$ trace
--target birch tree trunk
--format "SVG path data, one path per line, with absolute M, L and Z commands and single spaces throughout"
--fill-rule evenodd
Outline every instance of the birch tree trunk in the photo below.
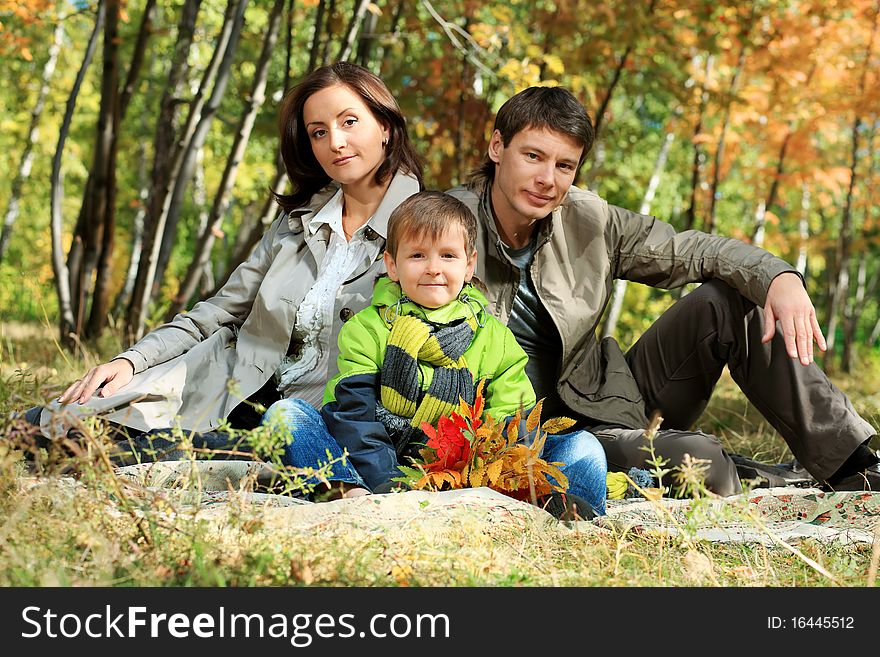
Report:
M 81 211 L 80 234 L 83 255 L 75 269 L 69 269 L 76 293 L 72 298 L 76 335 L 82 335 L 89 301 L 89 294 L 93 289 L 93 277 L 99 266 L 105 246 L 112 248 L 112 235 L 105 241 L 105 229 L 113 224 L 113 201 L 115 197 L 115 169 L 113 165 L 113 145 L 116 135 L 119 88 L 118 81 L 118 29 L 120 0 L 106 0 L 103 42 L 103 63 L 101 81 L 101 95 L 91 173 L 92 185 L 87 187 Z
M 715 153 L 712 180 L 710 186 L 709 207 L 704 224 L 704 231 L 711 234 L 715 232 L 715 225 L 716 207 L 718 195 L 718 189 L 720 182 L 726 144 L 726 136 L 730 125 L 731 109 L 738 84 L 745 61 L 746 53 L 746 44 L 744 43 L 739 55 L 734 74 L 727 90 L 727 101 L 725 105 L 721 131 Z
M 653 172 L 639 210 L 640 214 L 646 215 L 650 213 L 650 208 L 662 175 L 674 137 L 674 132 L 670 129 L 666 134 L 657 158 Z M 610 301 L 610 307 L 602 331 L 602 337 L 607 337 L 615 335 L 622 309 L 628 281 L 621 279 L 615 281 Z
M 685 214 L 684 230 L 692 230 L 696 225 L 697 200 L 703 162 L 705 156 L 697 140 L 703 129 L 703 118 L 708 100 L 707 84 L 711 74 L 714 60 L 713 56 L 707 56 L 705 65 L 704 78 L 700 92 L 700 100 L 698 108 L 697 120 L 694 129 L 694 154 L 691 174 L 691 193 L 689 206 Z
M 336 9 L 336 0 L 328 0 L 328 4 L 325 17 L 323 30 L 324 34 L 320 59 L 322 65 L 327 65 L 329 62 L 330 50 L 330 46 L 332 39 L 332 30 L 333 32 L 332 22 Z
M 230 37 L 226 45 L 222 60 L 208 101 L 204 106 L 197 125 L 185 147 L 182 165 L 174 179 L 174 186 L 167 214 L 164 233 L 159 251 L 152 292 L 152 296 L 156 295 L 164 279 L 165 272 L 175 243 L 181 212 L 188 188 L 196 171 L 196 154 L 204 145 L 211 125 L 218 112 L 228 84 L 244 19 L 244 10 L 247 5 L 247 0 L 241 0 L 240 11 L 236 13 Z
M 849 272 L 852 237 L 852 208 L 855 188 L 857 181 L 857 168 L 859 156 L 859 145 L 862 122 L 860 103 L 856 107 L 856 114 L 852 128 L 852 136 L 850 178 L 844 209 L 842 215 L 836 260 L 837 270 L 837 280 L 833 294 L 829 295 L 826 336 L 827 349 L 823 363 L 827 372 L 833 368 L 833 355 L 838 319 L 838 314 L 842 301 L 847 298 L 849 287 Z M 859 85 L 859 98 L 864 99 L 866 84 L 877 26 L 877 19 L 880 9 L 879 5 L 873 14 L 871 35 L 866 49 L 865 58 Z
M 597 155 L 601 150 L 601 130 L 604 124 L 604 118 L 623 73 L 629 61 L 629 58 L 635 47 L 638 36 L 633 33 L 628 40 L 611 76 L 605 93 L 595 115 L 594 128 L 594 143 L 597 149 Z M 586 177 L 586 184 L 591 190 L 605 158 L 597 156 L 594 161 Z M 646 16 L 650 17 L 654 12 L 658 0 L 651 0 L 646 12 Z M 576 182 L 580 178 L 581 170 L 580 167 L 575 177 Z
M 357 51 L 355 57 L 355 61 L 363 67 L 368 68 L 370 63 L 373 47 L 376 40 L 376 31 L 378 23 L 378 13 L 373 11 L 369 11 L 365 18 L 363 27 L 360 33 Z
M 100 235 L 100 243 L 97 247 L 95 280 L 89 317 L 84 334 L 91 339 L 99 336 L 106 324 L 109 307 L 109 290 L 111 266 L 115 237 L 116 161 L 120 120 L 119 105 L 120 96 L 118 52 L 119 42 L 118 30 L 121 7 L 121 0 L 108 0 L 103 49 L 104 56 L 102 82 L 102 99 L 99 124 L 102 133 L 101 148 L 95 151 L 101 157 L 100 168 L 97 156 L 95 169 L 99 172 L 96 189 L 102 196 L 96 198 L 98 211 L 94 218 L 102 222 L 96 236 Z M 82 283 L 80 289 L 86 286 Z
M 138 209 L 133 220 L 130 257 L 123 285 L 114 303 L 112 313 L 118 316 L 128 304 L 133 290 L 142 249 L 149 191 L 149 179 L 147 173 L 147 157 L 146 146 L 142 143 L 139 150 L 139 175 L 140 185 Z
M 0 233 L 0 263 L 5 258 L 14 225 L 20 213 L 20 201 L 23 184 L 29 178 L 32 168 L 35 154 L 34 147 L 39 136 L 39 122 L 44 108 L 50 81 L 53 76 L 64 35 L 63 22 L 59 21 L 56 26 L 53 35 L 53 40 L 48 51 L 48 57 L 43 67 L 39 91 L 31 115 L 31 119 L 21 160 L 12 183 L 10 200 L 4 217 L 2 229 Z
M 159 104 L 159 114 L 156 123 L 153 145 L 154 153 L 149 198 L 145 220 L 141 257 L 135 268 L 135 281 L 130 296 L 125 323 L 126 340 L 130 343 L 134 339 L 136 319 L 147 310 L 142 308 L 143 290 L 139 286 L 144 284 L 148 258 L 156 238 L 156 227 L 164 202 L 163 192 L 169 184 L 170 171 L 174 155 L 175 126 L 180 93 L 183 89 L 188 73 L 188 55 L 193 42 L 196 21 L 202 0 L 185 0 L 177 27 L 177 37 L 171 59 L 167 82 Z
M 311 46 L 310 49 L 309 60 L 307 68 L 307 72 L 311 72 L 316 67 L 321 50 L 321 36 L 323 32 L 323 26 L 325 10 L 325 0 L 319 0 L 316 12 Z
M 845 305 L 843 313 L 843 344 L 841 362 L 842 370 L 847 374 L 851 373 L 856 345 L 855 339 L 858 326 L 864 307 L 866 296 L 869 251 L 866 244 L 859 251 L 855 294 L 851 296 L 849 300 L 844 300 Z M 871 128 L 867 138 L 866 149 L 869 156 L 869 162 L 873 161 L 873 150 L 877 116 L 873 116 L 870 123 Z M 873 189 L 873 169 L 870 165 L 865 175 L 865 188 L 869 190 Z M 872 288 L 876 283 L 876 274 L 871 282 Z M 866 212 L 865 220 L 867 221 L 870 212 Z
M 236 180 L 239 167 L 252 131 L 256 117 L 264 102 L 269 66 L 278 36 L 284 0 L 275 0 L 269 19 L 268 28 L 254 76 L 254 85 L 250 93 L 247 105 L 233 143 L 205 229 L 199 237 L 189 269 L 168 312 L 168 320 L 182 309 L 195 292 L 202 271 L 209 260 L 215 237 L 229 206 L 232 190 Z
M 809 187 L 805 181 L 802 185 L 801 211 L 798 223 L 799 231 L 799 245 L 796 269 L 802 276 L 806 276 L 807 265 L 808 261 L 808 244 L 810 235 L 809 230 L 809 213 L 811 200 L 811 196 Z
M 349 24 L 337 57 L 337 61 L 347 61 L 351 55 L 358 33 L 362 27 L 370 0 L 355 0 L 356 6 L 355 11 Z
M 119 92 L 118 111 L 120 124 L 125 116 L 143 63 L 147 43 L 153 32 L 152 26 L 156 11 L 156 0 L 148 0 L 145 6 L 129 70 L 122 88 Z M 86 235 L 90 232 L 92 222 L 88 214 L 92 205 L 87 201 L 95 195 L 95 171 L 90 169 L 84 187 L 83 200 L 74 231 L 74 237 L 67 258 L 67 267 L 70 272 L 80 272 L 83 266 L 84 250 L 87 239 Z M 80 288 L 81 277 L 72 277 L 71 282 L 71 297 L 75 300 L 83 298 L 84 293 Z
M 216 78 L 232 34 L 234 25 L 242 18 L 246 0 L 229 0 L 220 34 L 211 60 L 204 74 L 198 91 L 190 106 L 188 116 L 169 167 L 167 181 L 163 189 L 158 190 L 157 205 L 159 212 L 154 221 L 149 246 L 145 243 L 143 256 L 140 264 L 127 323 L 127 332 L 131 340 L 138 340 L 143 334 L 154 282 L 156 278 L 156 270 L 166 225 L 174 194 L 174 187 L 183 167 L 190 143 L 194 134 L 206 102 L 205 96 L 207 89 Z
M 63 186 L 62 158 L 65 145 L 80 89 L 95 52 L 99 34 L 103 31 L 106 9 L 104 0 L 100 0 L 97 7 L 95 25 L 89 39 L 81 65 L 66 103 L 65 112 L 59 132 L 59 140 L 53 157 L 50 184 L 50 222 L 53 269 L 59 305 L 59 320 L 60 342 L 69 347 L 75 344 L 74 326 L 75 322 L 72 306 L 69 273 L 64 257 L 62 238 L 63 220 L 62 216 Z

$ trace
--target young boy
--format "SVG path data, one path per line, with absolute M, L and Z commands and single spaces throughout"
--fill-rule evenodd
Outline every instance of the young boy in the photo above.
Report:
M 536 404 L 535 394 L 525 372 L 527 356 L 508 329 L 486 311 L 486 299 L 471 281 L 476 263 L 476 220 L 465 204 L 441 192 L 421 192 L 401 204 L 390 216 L 384 257 L 388 275 L 376 281 L 371 306 L 356 314 L 343 327 L 339 336 L 339 373 L 328 382 L 321 414 L 331 435 L 348 451 L 352 465 L 371 490 L 387 490 L 391 479 L 400 475 L 398 467 L 404 456 L 416 455 L 425 438 L 420 428 L 422 422 L 433 423 L 457 407 L 460 396 L 472 404 L 475 394 L 475 382 L 486 379 L 484 392 L 487 412 L 499 420 Z M 604 512 L 605 478 L 605 456 L 595 437 L 585 431 L 568 434 L 564 444 L 555 442 L 555 436 L 550 436 L 543 456 L 552 461 L 563 461 L 575 502 L 581 493 L 598 512 Z M 589 514 L 589 509 L 580 508 L 581 516 Z

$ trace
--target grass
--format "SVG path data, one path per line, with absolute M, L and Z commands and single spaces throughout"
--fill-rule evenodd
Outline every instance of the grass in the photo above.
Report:
M 284 524 L 284 509 L 260 509 L 235 501 L 206 515 L 184 501 L 183 491 L 156 491 L 121 481 L 101 458 L 102 444 L 96 440 L 92 452 L 79 459 L 75 474 L 63 471 L 70 463 L 47 461 L 39 477 L 19 453 L 0 440 L 0 586 L 254 586 L 277 585 L 388 586 L 863 586 L 871 584 L 872 547 L 862 544 L 843 546 L 807 540 L 796 543 L 793 550 L 749 544 L 722 544 L 660 534 L 618 530 L 576 531 L 554 522 L 487 522 L 478 514 L 457 514 L 441 526 L 415 521 L 384 531 L 345 522 L 292 526 Z M 58 394 L 68 382 L 116 348 L 108 342 L 96 353 L 82 353 L 68 362 L 44 330 L 27 326 L 0 325 L 0 421 L 10 433 L 10 414 Z M 717 434 L 728 449 L 770 462 L 791 458 L 783 441 L 763 422 L 726 376 L 699 425 Z M 870 385 L 880 368 L 873 360 L 852 376 L 834 381 L 852 397 L 856 409 L 876 425 L 880 414 L 880 399 Z

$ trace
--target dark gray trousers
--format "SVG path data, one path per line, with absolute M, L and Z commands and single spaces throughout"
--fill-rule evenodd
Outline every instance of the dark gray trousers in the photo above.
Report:
M 734 465 L 715 436 L 690 430 L 705 408 L 725 365 L 744 394 L 784 439 L 797 459 L 819 482 L 828 479 L 859 446 L 877 433 L 853 408 L 846 396 L 828 380 L 824 372 L 815 364 L 804 366 L 788 356 L 778 324 L 774 338 L 767 345 L 762 344 L 763 310 L 720 281 L 709 281 L 678 301 L 651 326 L 625 355 L 643 397 L 647 416 L 658 411 L 664 420 L 654 444 L 655 452 L 674 466 L 681 463 L 685 453 L 711 461 L 705 483 L 710 490 L 726 496 L 742 490 Z M 646 444 L 642 431 L 602 427 L 592 428 L 604 447 L 611 470 L 645 467 L 649 454 L 640 448 Z

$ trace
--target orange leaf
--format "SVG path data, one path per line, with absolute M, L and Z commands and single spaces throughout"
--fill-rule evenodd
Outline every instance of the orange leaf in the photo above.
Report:
M 486 380 L 482 379 L 478 382 L 475 394 L 475 400 L 473 408 L 473 416 L 478 419 L 482 417 L 484 408 L 484 397 L 483 392 Z
M 543 402 L 545 400 L 541 399 L 537 403 L 528 416 L 526 423 L 526 431 L 531 432 L 539 425 Z

